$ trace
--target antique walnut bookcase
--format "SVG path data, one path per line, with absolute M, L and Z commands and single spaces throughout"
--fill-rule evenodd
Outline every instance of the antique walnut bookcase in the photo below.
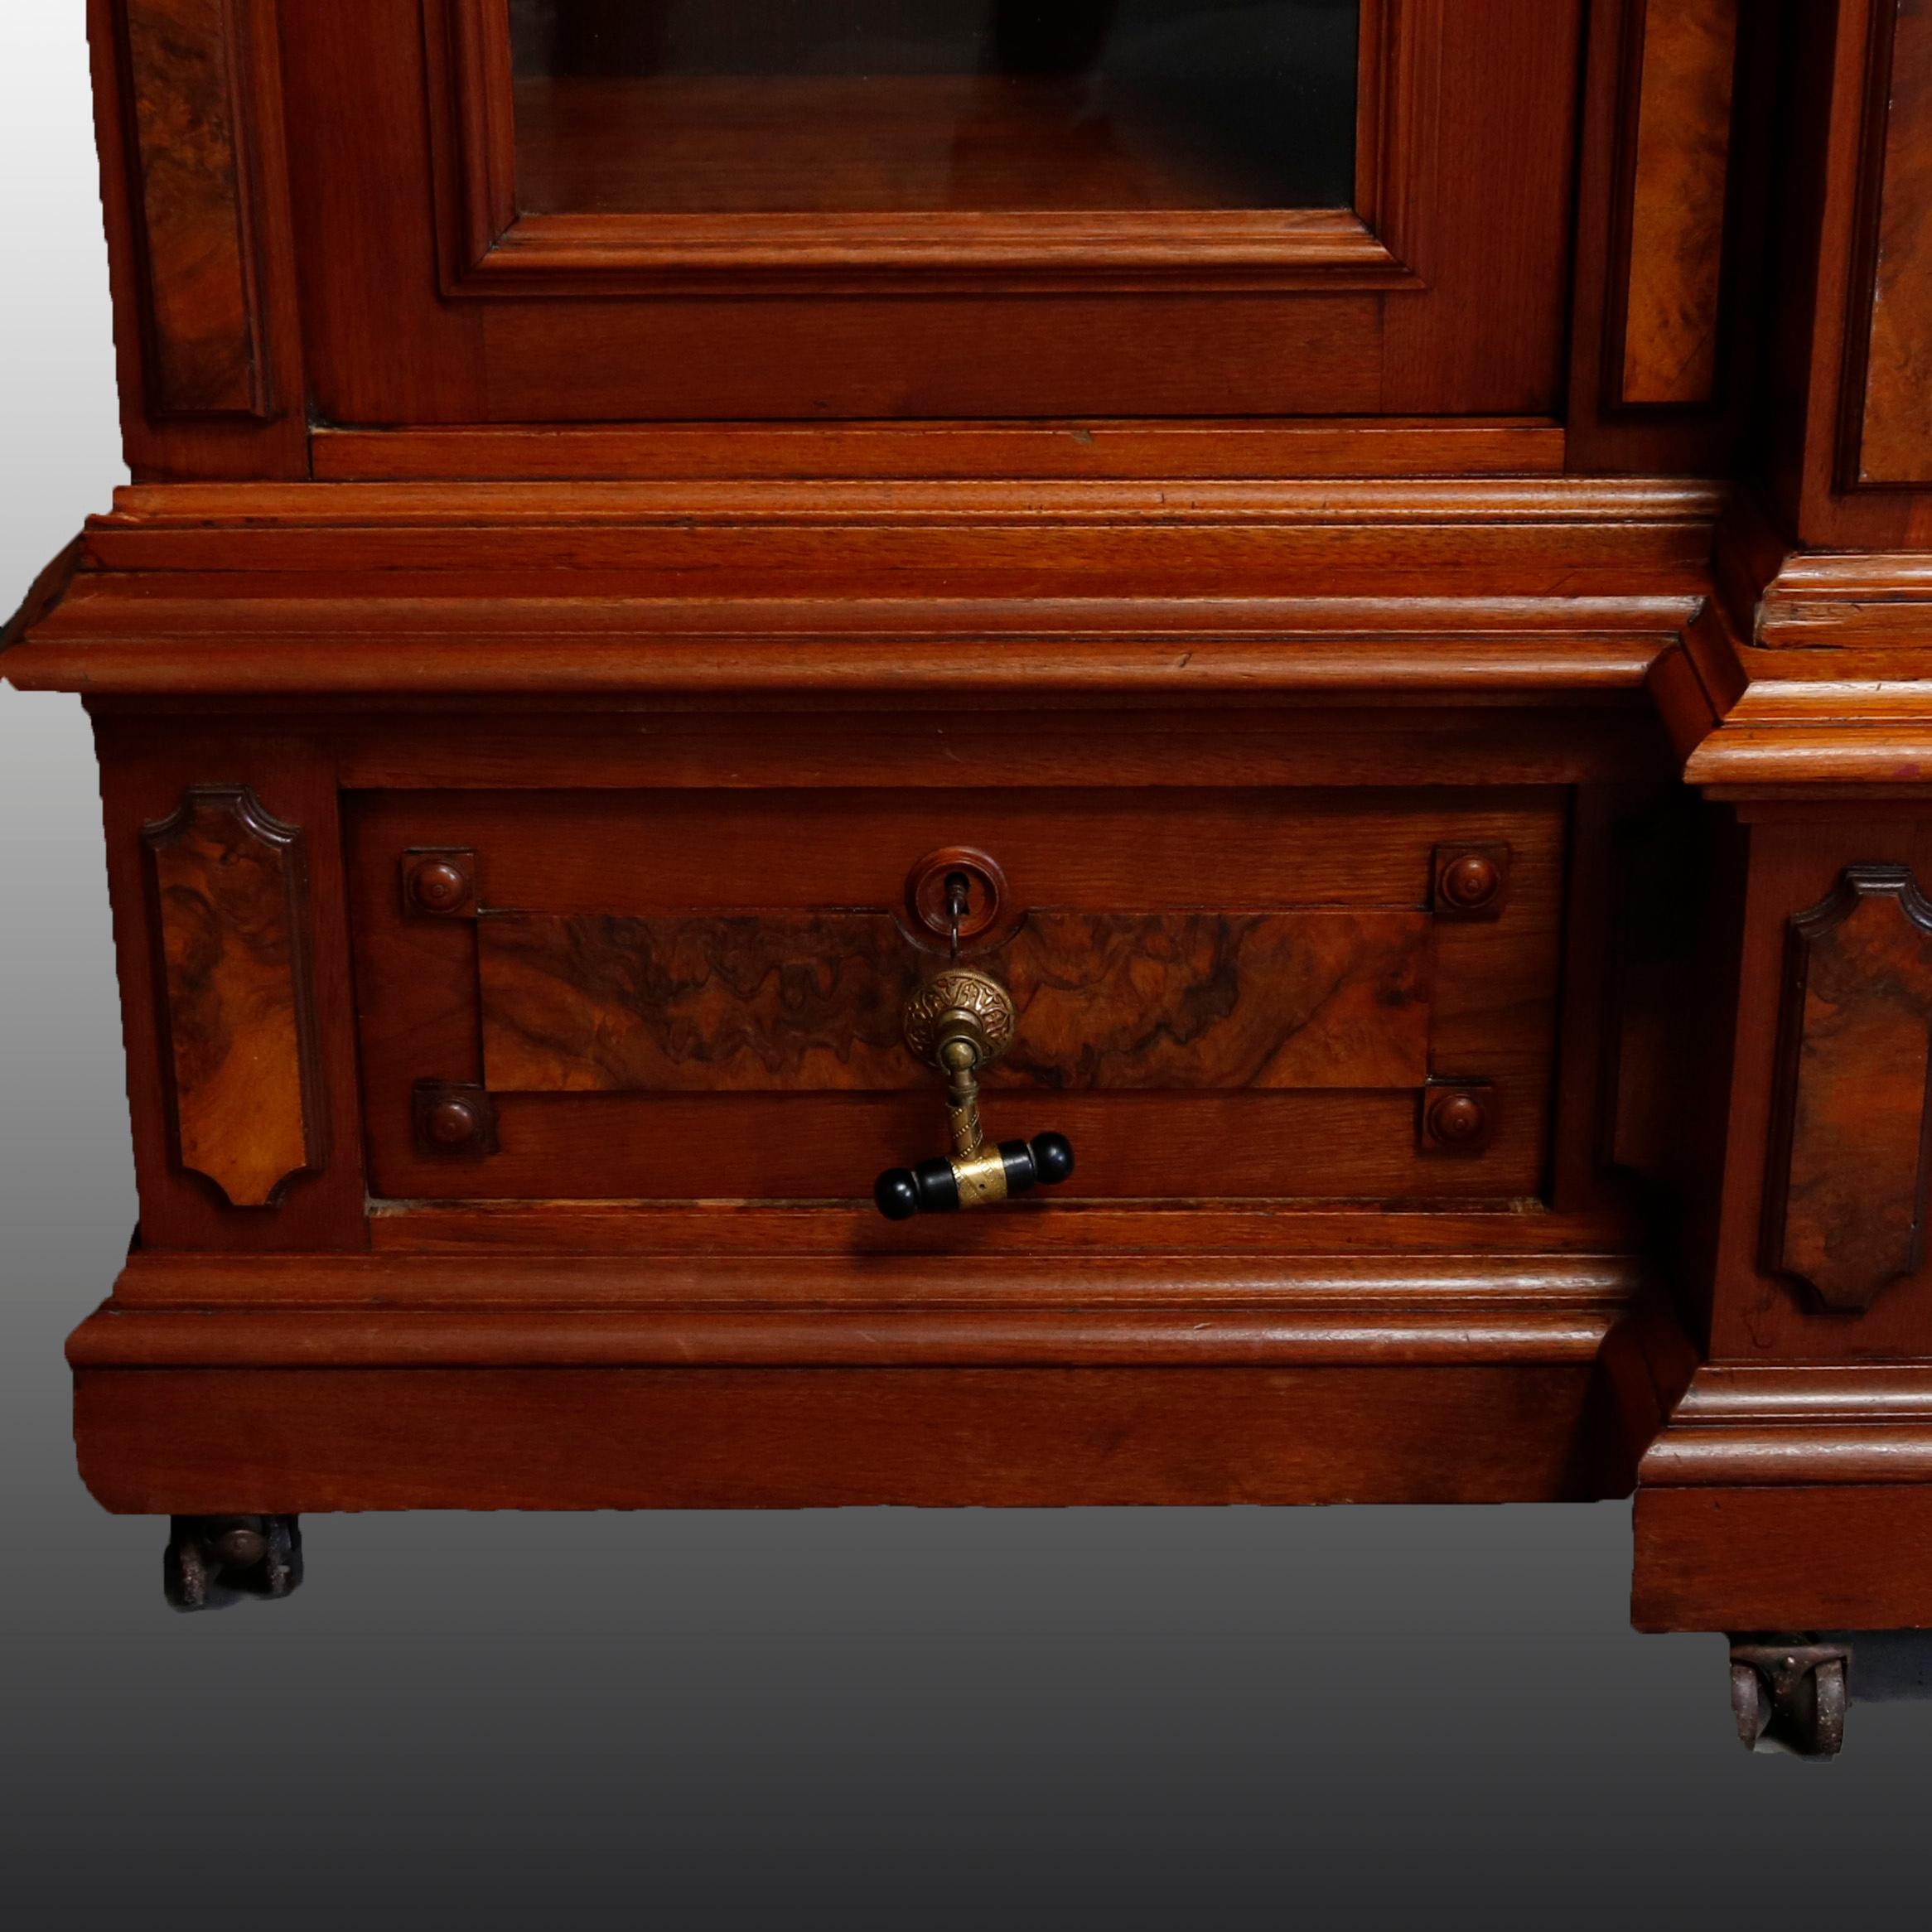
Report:
M 17 686 L 83 693 L 98 729 L 142 1213 L 126 1272 L 71 1340 L 81 1469 L 109 1509 L 171 1514 L 176 1601 L 292 1586 L 298 1513 L 369 1509 L 1636 1500 L 1636 1622 L 1732 1632 L 1740 1723 L 1836 1746 L 1852 1630 L 1932 1625 L 1932 1265 L 1924 1251 L 1932 1022 L 1932 5 L 1913 0 L 89 0 L 131 485 L 30 593 L 0 663 Z

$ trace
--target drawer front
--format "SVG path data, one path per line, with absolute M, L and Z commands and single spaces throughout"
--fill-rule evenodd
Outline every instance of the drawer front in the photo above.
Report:
M 389 1200 L 865 1200 L 877 1171 L 944 1151 L 941 1081 L 904 1043 L 905 1002 L 950 949 L 908 899 L 908 879 L 935 855 L 965 848 L 987 856 L 1002 881 L 996 906 L 976 897 L 960 958 L 1005 983 L 1018 1012 L 1012 1049 L 985 1076 L 985 1126 L 997 1139 L 1060 1131 L 1075 1142 L 1079 1171 L 1060 1200 L 1501 1200 L 1537 1195 L 1543 1186 L 1555 1030 L 1566 799 L 1561 791 L 809 791 L 357 793 L 348 800 L 358 1002 L 372 1191 Z M 1463 904 L 1456 886 L 1472 877 L 1494 891 Z

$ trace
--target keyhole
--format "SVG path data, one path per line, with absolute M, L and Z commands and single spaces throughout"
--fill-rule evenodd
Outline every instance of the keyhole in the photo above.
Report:
M 968 848 L 955 847 L 934 851 L 916 864 L 907 876 L 905 902 L 912 931 L 930 935 L 940 944 L 956 939 L 955 949 L 992 943 L 1003 927 L 999 914 L 1008 896 L 1004 875 L 991 857 Z
M 945 904 L 949 930 L 950 949 L 955 959 L 959 953 L 960 929 L 971 910 L 971 881 L 969 876 L 959 870 L 949 872 L 944 883 Z

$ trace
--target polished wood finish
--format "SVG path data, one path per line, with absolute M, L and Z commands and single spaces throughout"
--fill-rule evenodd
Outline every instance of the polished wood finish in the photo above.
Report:
M 316 745 L 286 724 L 220 722 L 158 733 L 149 722 L 96 718 L 108 835 L 107 872 L 123 1005 L 129 1094 L 142 1241 L 163 1249 L 253 1253 L 325 1252 L 367 1248 L 369 1239 L 337 793 L 331 766 Z M 264 851 L 249 860 L 253 836 L 235 827 L 239 865 L 215 870 L 215 901 L 226 898 L 230 876 L 246 889 L 230 971 L 245 965 L 251 993 L 263 959 L 250 936 L 258 915 L 300 935 L 302 981 L 312 1025 L 314 1080 L 301 1083 L 307 1163 L 282 1186 L 273 1210 L 233 1207 L 209 1181 L 183 1166 L 173 1123 L 175 1067 L 163 938 L 146 828 L 167 821 L 199 789 L 252 796 L 264 822 L 299 828 L 304 888 L 299 909 L 289 906 L 285 872 L 279 900 L 264 889 L 275 867 Z M 292 959 L 278 960 L 271 946 L 260 981 L 270 1000 L 262 1016 L 273 1040 L 286 1042 L 276 1012 Z M 234 1065 L 236 1137 L 246 1158 L 258 1099 L 242 1064 Z M 274 1101 L 273 1117 L 292 1139 L 292 1102 L 285 1080 Z M 254 1009 L 244 1006 L 235 1017 L 252 1026 Z
M 1637 1574 L 1633 1615 L 1641 1628 L 1932 1628 L 1932 1378 L 1924 1362 L 1702 1368 L 1661 1435 L 1645 1456 L 1636 1513 Z
M 285 71 L 306 138 L 293 156 L 297 216 L 305 235 L 313 381 L 321 418 L 349 425 L 901 418 L 1554 413 L 1563 382 L 1563 286 L 1581 0 L 1402 0 L 1371 7 L 1364 47 L 1385 75 L 1386 125 L 1367 143 L 1355 217 L 1215 211 L 1192 220 L 1121 211 L 1099 233 L 1094 215 L 1007 217 L 963 215 L 965 229 L 838 235 L 812 215 L 789 242 L 737 217 L 528 216 L 509 224 L 500 143 L 509 121 L 483 51 L 451 40 L 442 6 L 423 18 L 385 0 L 341 0 L 284 19 Z M 423 181 L 437 182 L 435 228 L 424 240 Z M 685 218 L 703 231 L 667 243 L 662 224 Z
M 1932 1485 L 1919 1483 L 1827 1483 L 1812 1488 L 1640 1490 L 1636 1507 L 1636 1575 L 1631 1618 L 1640 1630 L 1804 1628 L 1822 1630 L 1932 1628 Z
M 407 906 L 413 910 L 432 916 L 455 917 L 473 913 L 476 909 L 476 853 L 458 848 L 449 850 L 407 854 L 402 862 L 402 887 Z
M 662 480 L 679 477 L 748 478 L 1165 476 L 1175 479 L 1528 476 L 1562 472 L 1567 440 L 1560 427 L 1536 421 L 1372 418 L 1324 421 L 1140 421 L 1114 418 L 1046 424 L 949 423 L 618 427 L 414 430 L 319 429 L 312 446 L 318 481 L 406 481 L 432 473 L 495 481 Z
M 944 696 L 947 703 L 1067 698 L 1250 703 L 1263 696 L 1430 693 L 1456 703 L 1642 687 L 1652 665 L 1698 613 L 1720 493 L 1694 483 L 1536 479 L 1148 486 L 1072 481 L 903 484 L 780 482 L 586 485 L 530 495 L 524 485 L 333 485 L 293 490 L 130 491 L 89 533 L 90 573 L 8 660 L 22 688 L 61 686 L 84 674 L 96 694 L 522 692 L 549 698 L 630 694 Z M 564 581 L 546 562 L 563 548 L 576 566 Z M 152 648 L 167 636 L 194 637 L 192 650 Z
M 1711 400 L 1716 381 L 1738 24 L 1738 0 L 1645 0 L 1639 12 L 1638 105 L 1629 222 L 1629 280 L 1623 325 L 1620 401 L 1641 404 L 1698 403 Z
M 1915 0 L 1796 0 L 1787 64 L 1793 80 L 1785 138 L 1779 155 L 1785 269 L 1792 292 L 1776 308 L 1769 394 L 1774 441 L 1768 476 L 1776 507 L 1791 534 L 1809 548 L 1912 552 L 1932 544 L 1932 500 L 1902 474 L 1887 483 L 1864 480 L 1862 447 L 1874 314 L 1887 224 L 1885 191 L 1896 52 L 1905 49 L 1891 240 L 1895 268 L 1905 271 L 1886 334 L 1889 364 L 1871 365 L 1883 396 L 1897 405 L 1881 434 L 1910 446 L 1921 418 L 1910 358 L 1923 343 L 1905 250 L 1909 250 L 1925 123 L 1915 99 L 1925 29 Z
M 444 1157 L 479 1159 L 495 1153 L 498 1146 L 495 1101 L 485 1088 L 473 1082 L 419 1081 L 413 1090 L 412 1115 L 416 1154 L 432 1162 Z
M 314 1018 L 308 988 L 307 877 L 302 831 L 270 819 L 247 787 L 192 789 L 173 815 L 144 829 L 170 1053 L 172 1128 L 181 1165 L 213 1182 L 233 1207 L 269 1206 L 291 1176 L 320 1164 Z
M 1846 869 L 1881 863 L 1926 877 L 1932 858 L 1932 827 L 1907 804 L 1886 815 L 1875 805 L 1823 808 L 1815 803 L 1799 809 L 1770 802 L 1737 808 L 1747 819 L 1741 850 L 1743 903 L 1733 950 L 1722 965 L 1734 1007 L 1715 1016 L 1731 1035 L 1727 1118 L 1716 1131 L 1712 1243 L 1707 1259 L 1711 1358 L 1719 1361 L 1894 1360 L 1932 1354 L 1932 1273 L 1920 1262 L 1854 1317 L 1821 1304 L 1814 1291 L 1767 1261 L 1765 1232 L 1773 1189 L 1790 1167 L 1775 1152 L 1790 1087 L 1780 1077 L 1791 1063 L 1780 1025 L 1791 959 L 1790 919 L 1832 898 Z M 1864 920 L 1901 928 L 1897 939 L 1909 958 L 1918 944 L 1892 899 L 1864 901 L 1858 950 L 1864 951 Z M 1855 1019 L 1886 997 L 1881 970 L 1843 1023 L 1820 1011 L 1814 1018 L 1843 1040 L 1856 1041 Z M 1839 1220 L 1835 1234 L 1855 1255 L 1863 1230 Z M 1890 1239 L 1896 1242 L 1911 1218 L 1910 1207 L 1893 1207 Z M 1810 1239 L 1823 1242 L 1826 1196 L 1819 1196 Z M 1896 1176 L 1901 1164 L 1894 1149 L 1886 1171 Z
M 1932 398 L 1928 398 L 1925 373 L 1932 362 L 1932 12 L 1919 0 L 1886 0 L 1894 16 L 1875 28 L 1874 70 L 1883 83 L 1872 109 L 1883 123 L 1881 173 L 1875 185 L 1877 224 L 1857 470 L 1859 481 L 1870 485 L 1932 484 Z
M 1523 1197 L 1542 1186 L 1560 950 L 1562 803 L 1558 795 L 1454 795 L 1432 808 L 1402 795 L 1181 789 L 1176 768 L 1158 806 L 1086 780 L 1055 790 L 848 790 L 827 782 L 824 738 L 814 789 L 361 795 L 351 816 L 365 1092 L 377 1192 L 398 1198 L 708 1197 L 748 1187 L 774 1198 L 852 1198 L 930 1134 L 930 1078 L 899 1044 L 899 1005 L 930 952 L 912 945 L 889 913 L 911 860 L 966 841 L 997 857 L 1028 920 L 985 961 L 1012 983 L 1027 1018 L 990 1087 L 1055 1089 L 1056 1119 L 1082 1148 L 1081 1194 Z M 496 1157 L 458 1177 L 424 1167 L 407 1135 L 409 1090 L 418 1080 L 481 1081 L 497 1095 L 502 1141 Z M 1497 1082 L 1511 1097 L 1480 1163 L 1446 1170 L 1417 1147 L 1414 1096 L 1432 1071 Z M 540 920 L 483 913 L 476 927 L 408 915 L 397 902 L 396 854 L 456 845 L 476 851 L 484 905 L 543 907 Z M 1498 919 L 1431 925 L 1434 855 L 1456 833 L 1463 845 L 1512 852 L 1511 898 Z M 639 947 L 681 945 L 691 993 L 640 1014 Z M 714 1174 L 719 1135 L 736 1147 L 745 1179 L 727 1191 Z M 775 963 L 803 952 L 842 964 L 773 980 Z M 846 915 L 836 944 L 824 907 L 872 906 L 870 919 Z M 543 785 L 554 768 L 525 756 L 515 784 Z M 1260 987 L 1221 1007 L 1258 970 Z
M 895 919 L 881 914 L 744 914 L 673 920 L 490 912 L 478 924 L 485 1080 L 495 1092 L 886 1090 L 925 1087 L 928 1076 L 906 1050 L 901 1019 L 907 1000 L 930 968 Z M 1401 1087 L 1421 1081 L 1427 1059 L 1429 921 L 1411 912 L 1133 915 L 1031 911 L 1009 941 L 971 957 L 1007 986 L 1021 1016 L 1017 1039 L 985 1084 L 1107 1090 Z
M 1176 147 L 1153 164 L 1123 155 L 1090 106 L 1068 114 L 1064 84 L 1029 75 L 834 74 L 515 76 L 502 0 L 427 0 L 430 85 L 449 113 L 437 125 L 447 287 L 474 294 L 535 285 L 588 293 L 678 290 L 843 292 L 857 284 L 931 293 L 935 287 L 1214 286 L 1420 286 L 1403 251 L 1441 103 L 1416 87 L 1461 28 L 1454 11 L 1427 0 L 1367 0 L 1358 37 L 1357 177 L 1352 206 L 1257 206 L 1252 185 Z
M 1493 918 L 1500 915 L 1506 906 L 1511 853 L 1507 847 L 1476 847 L 1452 844 L 1437 848 L 1433 860 L 1434 887 L 1433 908 L 1438 918 Z
M 75 1406 L 83 1476 L 104 1504 L 123 1512 L 157 1511 L 162 1498 L 225 1509 L 265 1494 L 293 1500 L 303 1511 L 358 1509 L 605 1507 L 1214 1505 L 1350 1500 L 1369 1494 L 1411 1502 L 1586 1499 L 1601 1492 L 1587 1433 L 1595 1379 L 1588 1361 L 1536 1369 L 1047 1369 L 930 1370 L 453 1369 L 409 1376 L 407 1424 L 398 1428 L 398 1369 L 78 1370 Z M 479 1456 L 476 1427 L 485 1417 L 490 1453 Z M 1191 1446 L 1185 1457 L 1171 1452 L 1177 1428 Z
M 1925 9 L 1915 0 L 1376 0 L 1364 6 L 1353 209 L 1254 209 L 1195 181 L 1166 207 L 1025 207 L 1016 150 L 984 156 L 972 207 L 877 207 L 846 129 L 782 131 L 839 150 L 784 210 L 735 216 L 689 163 L 716 126 L 664 123 L 668 210 L 520 205 L 504 10 L 479 0 L 89 0 L 128 448 L 134 476 L 0 635 L 11 682 L 85 693 L 98 729 L 142 1226 L 128 1268 L 72 1341 L 82 1470 L 109 1506 L 201 1519 L 343 1507 L 1557 1499 L 1638 1490 L 1636 1607 L 1646 1625 L 1930 1625 L 1932 1273 L 1918 1242 L 1932 993 L 1915 882 L 1932 880 L 1932 484 L 1923 456 Z M 1019 1045 L 985 1083 L 994 1136 L 1065 1130 L 1080 1150 L 1068 1184 L 972 1215 L 887 1223 L 866 1197 L 875 1173 L 936 1143 L 939 1093 L 897 1036 L 905 991 L 949 949 L 931 864 L 966 851 L 987 862 L 961 948 L 1021 997 Z M 524 106 L 534 173 L 604 165 L 561 88 Z M 1122 178 L 1090 147 L 1056 191 L 1118 203 Z M 225 1086 L 250 1034 L 273 1077 Z
M 307 477 L 310 464 L 296 241 L 291 228 L 281 69 L 273 9 L 258 0 L 86 0 L 127 456 L 134 475 L 143 479 Z
M 1920 1260 L 1932 1080 L 1932 910 L 1905 869 L 1861 865 L 1846 869 L 1830 899 L 1791 917 L 1781 1029 L 1780 1088 L 1766 1195 L 1765 1264 L 1806 1282 L 1828 1308 L 1862 1313 L 1891 1280 L 1915 1271 Z
M 149 394 L 152 406 L 166 413 L 267 413 L 252 254 L 242 184 L 241 133 L 229 0 L 128 0 L 127 47 L 153 377 Z
M 1484 1152 L 1494 1134 L 1497 1100 L 1492 1088 L 1488 1084 L 1437 1080 L 1428 1083 L 1420 1099 L 1420 1140 L 1423 1152 L 1456 1157 L 1475 1157 Z

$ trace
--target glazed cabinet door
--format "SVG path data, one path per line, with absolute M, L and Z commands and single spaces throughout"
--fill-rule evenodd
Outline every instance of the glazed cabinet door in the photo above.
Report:
M 908 1045 L 907 1004 L 956 963 L 996 982 L 1012 999 L 1011 1034 L 981 1079 L 985 1133 L 996 1143 L 1063 1134 L 1077 1157 L 1072 1181 L 1000 1212 L 1060 1211 L 1062 1204 L 1279 1200 L 1502 1205 L 1544 1191 L 1558 983 L 1565 799 L 1561 791 L 1447 792 L 837 790 L 362 792 L 345 798 L 371 1193 L 392 1200 L 819 1202 L 865 1216 L 877 1175 L 947 1152 L 946 1089 L 930 1056 Z
M 350 425 L 658 419 L 1556 413 L 1559 387 L 1582 0 L 294 0 L 279 12 L 314 399 L 322 421 Z

